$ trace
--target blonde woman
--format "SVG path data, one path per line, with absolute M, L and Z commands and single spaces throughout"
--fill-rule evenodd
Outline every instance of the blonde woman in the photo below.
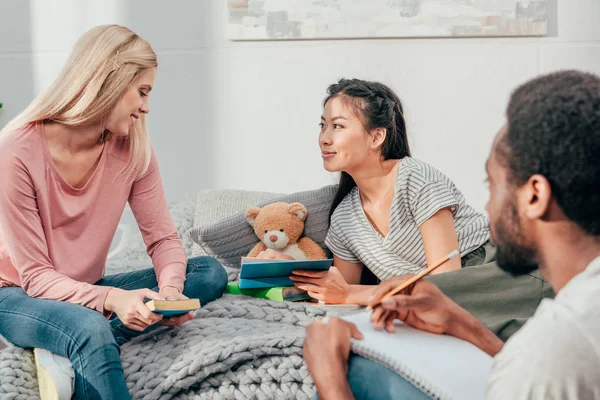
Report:
M 193 318 L 191 314 L 167 320 L 149 311 L 143 303 L 147 299 L 198 297 L 205 304 L 221 296 L 227 283 L 226 273 L 218 261 L 206 257 L 187 260 L 167 207 L 157 162 L 146 132 L 145 116 L 149 111 L 148 101 L 157 69 L 157 57 L 147 42 L 125 27 L 112 25 L 95 27 L 80 38 L 64 68 L 53 84 L 2 130 L 0 140 L 0 323 L 0 334 L 17 346 L 46 349 L 69 359 L 75 372 L 75 395 L 82 399 L 129 399 L 119 355 L 119 345 L 160 325 L 177 326 Z M 109 247 L 126 203 L 130 205 L 144 238 L 154 269 L 103 277 Z

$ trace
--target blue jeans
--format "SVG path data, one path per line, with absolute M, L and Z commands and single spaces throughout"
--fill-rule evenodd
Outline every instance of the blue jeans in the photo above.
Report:
M 117 317 L 109 321 L 99 312 L 79 305 L 61 301 L 39 299 L 28 296 L 22 288 L 12 287 L 0 288 L 0 334 L 13 344 L 25 348 L 39 348 L 46 349 L 56 354 L 69 358 L 75 372 L 75 395 L 77 399 L 130 399 L 121 364 L 119 346 L 133 337 L 146 333 L 158 327 L 154 325 L 143 332 L 139 332 L 126 328 Z M 199 257 L 188 260 L 183 294 L 191 298 L 199 298 L 202 305 L 221 297 L 227 284 L 227 274 L 219 262 L 209 257 Z M 97 285 L 118 287 L 127 290 L 149 288 L 158 291 L 157 282 L 153 268 L 133 272 L 107 276 L 96 283 Z
M 356 400 L 385 400 L 389 399 L 404 400 L 422 400 L 430 398 L 419 389 L 396 373 L 379 363 L 360 356 L 351 354 L 349 361 L 349 368 L 347 378 L 352 392 Z

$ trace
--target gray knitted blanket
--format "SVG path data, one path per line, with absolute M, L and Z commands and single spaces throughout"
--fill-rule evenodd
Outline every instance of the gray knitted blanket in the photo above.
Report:
M 176 329 L 163 328 L 122 346 L 121 356 L 128 386 L 134 399 L 307 399 L 314 395 L 314 386 L 303 362 L 301 352 L 305 334 L 304 328 L 309 322 L 326 314 L 325 310 L 312 306 L 268 301 L 241 296 L 226 296 L 205 306 L 197 312 L 195 319 Z M 11 347 L 0 352 L 0 400 L 39 400 L 39 394 L 32 351 Z M 106 274 L 130 271 L 150 267 L 151 261 L 145 253 L 145 246 L 134 220 L 130 217 L 131 235 L 126 248 L 107 263 Z M 171 204 L 170 209 L 188 257 L 203 254 L 185 233 L 192 226 L 195 204 L 194 199 Z M 207 192 L 199 209 L 207 214 L 206 218 L 220 218 L 238 209 L 246 208 L 244 193 L 238 201 L 232 192 L 227 195 L 233 199 L 225 205 L 217 195 L 213 203 L 208 203 L 214 196 Z M 227 268 L 230 281 L 235 279 L 239 271 Z M 327 309 L 337 313 L 356 311 L 351 308 Z M 202 219 L 196 223 L 206 222 Z
M 305 332 L 304 327 L 313 320 L 326 314 L 325 310 L 312 306 L 274 302 L 240 296 L 228 296 L 207 305 L 197 312 L 195 319 L 176 329 L 162 328 L 122 346 L 122 361 L 128 386 L 134 399 L 306 399 L 314 397 L 313 382 L 302 360 L 302 348 Z M 39 399 L 31 351 L 16 348 L 11 348 L 0 352 L 0 399 Z

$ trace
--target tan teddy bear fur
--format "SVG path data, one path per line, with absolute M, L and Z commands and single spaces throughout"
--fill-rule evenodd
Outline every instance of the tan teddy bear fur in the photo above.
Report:
M 262 208 L 256 207 L 252 207 L 248 208 L 245 215 L 247 220 L 250 224 L 261 241 L 254 247 L 248 255 L 248 257 L 255 257 L 262 251 L 266 250 L 267 248 L 283 252 L 298 260 L 307 259 L 325 259 L 326 255 L 323 249 L 316 244 L 312 239 L 305 237 L 301 238 L 307 213 L 306 207 L 300 203 L 292 203 L 277 202 L 268 205 Z

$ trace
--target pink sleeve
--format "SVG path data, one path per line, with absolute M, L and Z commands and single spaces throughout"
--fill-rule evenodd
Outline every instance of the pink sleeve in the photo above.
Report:
M 147 247 L 147 251 L 152 259 L 156 273 L 159 288 L 172 285 L 182 291 L 185 280 L 187 263 L 187 259 L 167 205 L 157 160 L 154 151 L 152 151 L 151 161 L 147 172 L 133 184 L 129 197 L 129 202 Z
M 5 245 L 11 255 L 13 264 L 17 270 L 22 288 L 31 297 L 64 301 L 79 304 L 99 311 L 107 315 L 111 313 L 104 311 L 104 302 L 110 287 L 103 287 L 77 281 L 57 272 L 52 264 L 49 254 L 43 227 L 37 204 L 37 194 L 27 168 L 19 158 L 5 153 L 0 156 L 0 225 L 3 229 Z

